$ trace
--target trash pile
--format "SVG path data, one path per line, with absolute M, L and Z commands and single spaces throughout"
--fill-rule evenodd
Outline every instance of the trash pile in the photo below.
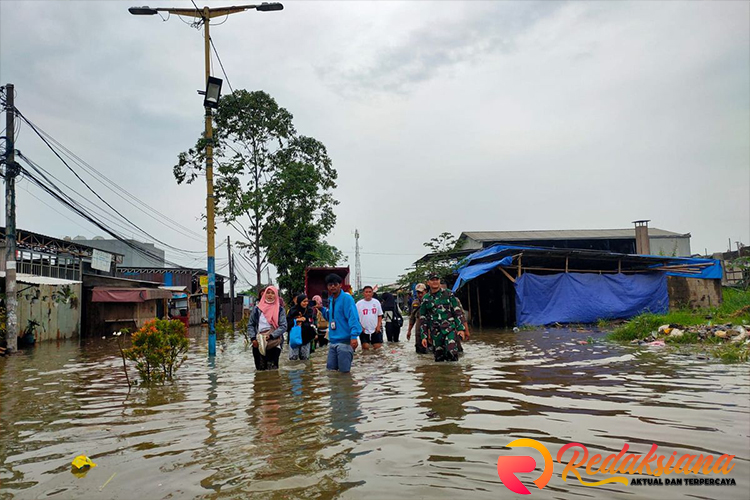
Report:
M 633 344 L 660 345 L 665 345 L 664 341 L 668 339 L 673 339 L 681 337 L 687 333 L 696 334 L 700 343 L 710 338 L 714 337 L 730 343 L 738 344 L 742 343 L 746 344 L 750 344 L 750 339 L 748 339 L 748 329 L 750 329 L 750 325 L 734 325 L 728 323 L 717 325 L 697 325 L 684 327 L 676 324 L 668 324 L 660 326 L 657 331 L 653 331 L 650 335 L 643 339 L 637 339 L 632 341 Z

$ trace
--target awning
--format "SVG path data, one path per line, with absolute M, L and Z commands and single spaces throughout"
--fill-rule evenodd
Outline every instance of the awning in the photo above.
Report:
M 172 293 L 166 290 L 151 288 L 129 288 L 107 287 L 93 287 L 93 293 L 92 302 L 112 302 L 135 303 L 141 303 L 149 300 L 168 299 L 172 298 Z
M 39 285 L 52 285 L 56 286 L 63 285 L 70 285 L 81 284 L 81 281 L 56 278 L 44 276 L 39 276 L 22 273 L 17 273 L 16 278 L 17 282 L 21 283 Z M 5 277 L 5 270 L 0 271 L 0 279 Z

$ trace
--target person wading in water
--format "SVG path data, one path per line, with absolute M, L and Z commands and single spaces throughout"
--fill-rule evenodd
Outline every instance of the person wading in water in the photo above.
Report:
M 428 344 L 427 340 L 430 336 L 433 341 L 435 361 L 456 361 L 458 357 L 458 347 L 456 341 L 456 332 L 464 332 L 463 311 L 456 297 L 448 289 L 441 289 L 439 275 L 431 274 L 428 278 L 429 293 L 424 296 L 420 309 L 420 335 L 422 339 L 422 346 L 426 349 Z

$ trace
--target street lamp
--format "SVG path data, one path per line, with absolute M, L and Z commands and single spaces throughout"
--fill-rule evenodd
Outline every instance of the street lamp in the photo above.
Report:
M 221 89 L 223 81 L 221 79 L 210 76 L 208 78 L 206 90 L 205 89 L 204 107 L 207 108 L 217 109 L 218 108 Z
M 209 27 L 211 19 L 249 10 L 267 12 L 283 10 L 283 4 L 275 2 L 271 3 L 264 2 L 258 5 L 257 4 L 212 8 L 206 6 L 202 9 L 194 8 L 151 8 L 147 6 L 128 8 L 129 12 L 133 15 L 155 15 L 160 12 L 196 18 L 198 23 L 204 25 L 205 68 L 206 88 L 204 101 L 205 115 L 206 167 L 207 200 L 206 204 L 207 218 L 207 256 L 208 296 L 209 356 L 214 356 L 216 351 L 216 333 L 215 329 L 216 311 L 215 288 L 216 281 L 215 272 L 215 207 L 213 183 L 212 110 L 218 108 L 218 104 L 222 80 L 210 76 L 210 40 Z

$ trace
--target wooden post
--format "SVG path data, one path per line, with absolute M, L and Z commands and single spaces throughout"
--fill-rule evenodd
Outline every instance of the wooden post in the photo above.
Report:
M 469 314 L 472 321 L 471 322 L 471 326 L 474 326 L 474 320 L 473 322 L 474 316 L 472 310 L 471 303 L 472 305 L 471 297 L 471 293 L 470 284 L 467 284 L 467 290 L 468 310 Z
M 504 268 L 500 267 L 499 266 L 500 271 L 513 283 L 517 282 L 516 281 Z
M 476 287 L 477 297 L 477 305 L 478 309 L 479 325 L 481 331 L 482 329 L 482 322 L 481 305 L 479 291 L 479 286 Z
M 622 273 L 621 264 L 621 259 L 618 259 L 618 274 Z
M 569 258 L 570 257 L 566 256 L 565 267 L 565 273 L 568 273 L 569 267 Z
M 517 278 L 518 277 L 520 277 L 522 273 L 522 255 L 521 253 L 518 257 Z

